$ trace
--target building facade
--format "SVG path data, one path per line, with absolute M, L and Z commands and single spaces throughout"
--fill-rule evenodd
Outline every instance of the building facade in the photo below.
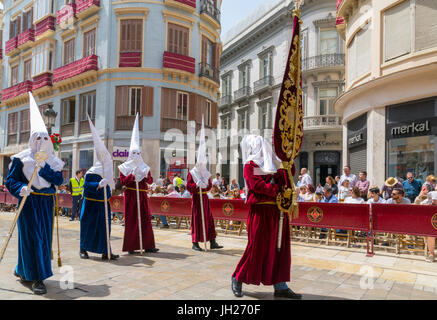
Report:
M 357 1 L 344 0 L 339 3 L 337 16 L 344 18 L 338 29 L 346 44 L 346 77 L 345 92 L 335 102 L 335 110 L 343 116 L 343 163 L 350 163 L 354 174 L 361 170 L 368 170 L 369 180 L 381 186 L 388 176 L 406 179 L 406 173 L 410 171 L 423 180 L 430 174 L 434 174 L 437 167 L 437 157 L 435 135 L 437 131 L 437 81 L 437 2 L 432 0 L 399 0 Z
M 29 132 L 28 91 L 32 91 L 42 110 L 53 108 L 58 113 L 52 131 L 61 134 L 63 141 L 59 154 L 66 164 L 65 177 L 70 176 L 76 169 L 87 169 L 93 164 L 94 154 L 92 139 L 87 121 L 89 115 L 114 159 L 115 174 L 119 175 L 117 166 L 127 158 L 130 142 L 131 130 L 136 114 L 140 114 L 140 136 L 144 160 L 150 165 L 154 178 L 159 174 L 172 175 L 176 172 L 186 173 L 189 159 L 194 159 L 195 139 L 187 139 L 187 133 L 193 134 L 200 126 L 202 115 L 206 118 L 206 126 L 214 129 L 217 125 L 217 96 L 219 91 L 220 17 L 220 1 L 212 0 L 112 1 L 86 0 L 4 0 L 4 56 L 2 62 L 4 71 L 1 111 L 0 168 L 5 179 L 11 155 L 27 147 Z M 173 141 L 178 134 L 183 137 Z
M 292 32 L 292 11 L 294 7 L 293 0 L 267 1 L 243 20 L 224 37 L 223 52 L 221 58 L 221 98 L 219 102 L 219 119 L 220 137 L 219 160 L 221 172 L 226 179 L 237 179 L 241 185 L 243 181 L 243 169 L 239 143 L 246 132 L 261 134 L 271 143 L 277 104 L 289 51 Z M 298 170 L 303 167 L 308 168 L 314 182 L 323 184 L 327 175 L 335 176 L 340 173 L 342 151 L 342 133 L 341 118 L 334 112 L 333 103 L 342 90 L 344 75 L 344 44 L 335 27 L 336 21 L 336 9 L 334 1 L 324 0 L 305 1 L 301 9 L 303 23 L 301 29 L 304 124 L 304 138 L 302 148 L 296 162 Z

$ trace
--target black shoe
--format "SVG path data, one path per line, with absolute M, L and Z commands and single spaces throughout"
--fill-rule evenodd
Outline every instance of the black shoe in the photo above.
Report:
M 14 270 L 14 274 L 13 272 L 14 276 L 15 276 L 19 278 L 21 282 L 32 282 L 27 280 L 22 276 L 20 275 Z
M 83 259 L 89 259 L 89 258 L 88 254 L 86 250 L 81 249 L 80 252 L 80 258 Z
M 33 293 L 39 295 L 46 294 L 47 292 L 46 288 L 43 282 L 39 280 L 35 281 L 33 281 L 32 285 L 32 289 Z
M 242 289 L 242 283 L 237 281 L 236 278 L 232 278 L 232 280 L 231 287 L 233 292 L 236 297 L 241 297 L 243 296 Z
M 291 289 L 288 288 L 284 290 L 275 290 L 274 295 L 275 297 L 279 297 L 293 299 L 299 300 L 302 299 L 302 296 L 303 295 L 294 293 Z
M 111 253 L 111 257 L 110 260 L 117 260 L 119 257 L 119 255 L 116 255 Z M 106 254 L 102 254 L 102 260 L 108 260 L 108 255 Z
M 220 249 L 224 247 L 222 246 L 221 246 L 214 240 L 216 239 L 210 241 L 210 249 Z
M 159 248 L 152 248 L 150 249 L 145 249 L 145 252 L 150 253 L 155 253 L 159 251 Z
M 203 251 L 202 247 L 201 249 L 200 247 L 198 243 L 199 242 L 193 242 L 193 244 L 192 249 L 198 251 Z
M 169 227 L 168 223 L 167 225 L 165 225 L 161 226 L 161 229 L 168 229 Z

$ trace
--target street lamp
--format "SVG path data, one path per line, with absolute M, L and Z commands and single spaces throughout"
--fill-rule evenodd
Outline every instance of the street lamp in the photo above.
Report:
M 56 113 L 53 109 L 53 105 L 51 103 L 43 113 L 46 119 L 46 123 L 45 123 L 48 130 L 49 135 L 53 134 L 52 133 L 52 127 L 56 126 L 55 125 L 55 120 L 57 116 L 57 111 Z

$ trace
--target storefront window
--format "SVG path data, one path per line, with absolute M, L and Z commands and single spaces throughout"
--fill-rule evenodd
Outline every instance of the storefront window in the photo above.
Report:
M 63 180 L 64 178 L 63 184 L 68 184 L 69 179 L 72 177 L 73 177 L 72 172 L 72 152 L 61 152 L 61 159 L 64 163 L 65 164 L 63 170 Z
M 93 166 L 93 161 L 94 157 L 93 150 L 81 150 L 80 153 L 79 165 L 79 169 L 85 169 L 87 170 Z
M 435 160 L 436 136 L 425 136 L 391 139 L 388 143 L 388 176 L 406 179 L 407 172 L 413 172 L 417 178 L 424 181 L 427 176 L 435 173 L 434 169 L 436 168 Z

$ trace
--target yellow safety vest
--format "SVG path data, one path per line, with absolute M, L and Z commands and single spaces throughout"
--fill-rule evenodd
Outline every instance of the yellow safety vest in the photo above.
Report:
M 72 196 L 78 196 L 83 194 L 84 179 L 82 178 L 81 177 L 79 184 L 76 178 L 71 178 L 70 180 L 72 188 Z

